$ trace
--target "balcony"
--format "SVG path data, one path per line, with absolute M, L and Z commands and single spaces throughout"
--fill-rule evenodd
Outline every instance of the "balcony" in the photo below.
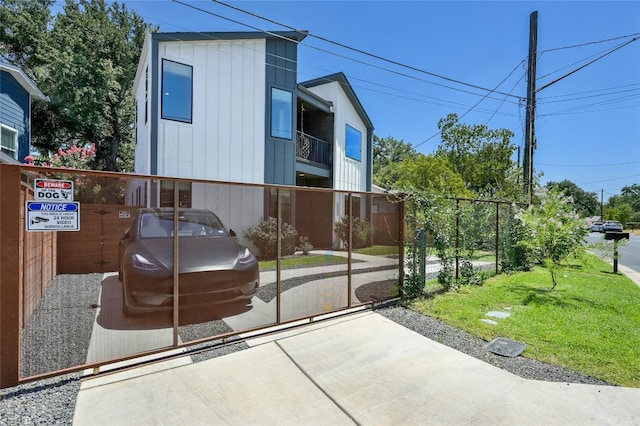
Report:
M 309 162 L 316 166 L 328 168 L 330 167 L 330 147 L 329 143 L 300 131 L 297 131 L 296 144 L 296 155 L 299 160 Z

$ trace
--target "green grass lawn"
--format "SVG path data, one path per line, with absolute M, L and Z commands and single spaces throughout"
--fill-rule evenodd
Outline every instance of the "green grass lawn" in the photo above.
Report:
M 483 286 L 463 287 L 459 292 L 437 293 L 438 285 L 431 282 L 426 288 L 434 296 L 412 302 L 409 308 L 465 330 L 488 341 L 500 336 L 528 344 L 524 356 L 585 373 L 594 377 L 623 386 L 640 387 L 640 288 L 623 274 L 613 274 L 612 266 L 589 254 L 583 261 L 573 263 L 560 270 L 557 276 L 560 284 L 551 292 L 551 278 L 548 270 L 538 267 L 528 273 L 502 274 L 488 279 Z M 489 311 L 503 311 L 512 313 L 510 317 L 496 320 L 499 324 L 491 325 L 481 321 Z
M 337 256 L 321 254 L 297 255 L 285 257 L 281 260 L 281 268 L 288 269 L 300 267 L 305 267 L 320 266 L 330 264 L 343 264 L 348 263 L 347 252 L 344 252 L 344 256 Z M 365 254 L 377 256 L 387 256 L 398 255 L 398 246 L 372 246 L 354 250 L 355 253 Z M 276 260 L 271 260 L 267 261 L 259 261 L 260 270 L 271 270 L 276 268 Z
M 393 255 L 397 256 L 399 252 L 398 246 L 390 246 L 377 245 L 358 249 L 354 249 L 352 252 L 361 254 L 379 256 L 388 256 Z
M 301 267 L 306 267 L 319 266 L 331 264 L 344 264 L 348 262 L 348 258 L 347 257 L 318 254 L 312 254 L 308 255 L 298 255 L 287 257 L 281 259 L 281 269 L 289 269 Z M 276 269 L 276 260 L 271 260 L 267 261 L 259 261 L 259 267 L 261 271 Z

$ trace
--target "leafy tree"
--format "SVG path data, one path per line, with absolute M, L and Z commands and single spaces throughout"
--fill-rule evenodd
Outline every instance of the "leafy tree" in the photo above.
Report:
M 33 146 L 43 154 L 54 153 L 61 147 L 64 151 L 74 145 L 82 146 L 96 144 L 95 168 L 113 171 L 131 171 L 133 166 L 133 156 L 135 108 L 131 87 L 146 32 L 153 29 L 138 15 L 116 2 L 106 4 L 105 0 L 67 0 L 62 12 L 51 18 L 47 7 L 54 3 L 47 0 L 0 0 L 11 7 L 10 11 L 13 15 L 2 35 L 1 53 L 15 63 L 25 66 L 43 92 L 51 100 L 46 103 L 34 103 L 32 121 Z M 23 19 L 32 13 L 37 17 L 34 23 L 28 25 Z
M 620 222 L 624 225 L 629 222 L 633 220 L 634 213 L 630 205 L 625 203 L 618 203 L 613 207 L 609 207 L 605 208 L 604 214 L 605 220 L 616 220 Z
M 373 179 L 375 184 L 387 189 L 396 188 L 399 177 L 398 165 L 404 160 L 417 158 L 418 154 L 412 146 L 390 136 L 385 138 L 380 138 L 374 134 L 373 141 Z
M 436 194 L 441 196 L 460 197 L 470 196 L 471 192 L 467 189 L 461 176 L 451 168 L 446 158 L 439 158 L 432 155 L 426 156 L 420 154 L 417 158 L 410 159 L 398 164 L 397 168 L 399 176 L 397 184 L 397 188 L 407 190 L 411 189 L 420 192 L 425 192 L 431 194 Z
M 640 184 L 633 184 L 629 186 L 624 186 L 621 191 L 621 197 L 625 203 L 629 204 L 634 212 L 640 212 Z
M 493 130 L 484 125 L 469 125 L 460 123 L 457 114 L 451 114 L 440 120 L 438 126 L 441 132 L 442 142 L 435 153 L 437 157 L 447 159 L 453 171 L 457 172 L 461 176 L 469 190 L 482 197 L 503 197 L 513 199 L 513 195 L 523 192 L 517 183 L 517 165 L 511 158 L 517 148 L 510 141 L 514 134 L 508 129 Z
M 574 201 L 574 205 L 576 210 L 581 217 L 585 217 L 594 215 L 599 212 L 599 203 L 597 195 L 595 192 L 587 192 L 583 190 L 574 183 L 566 179 L 560 182 L 548 182 L 547 187 L 556 189 L 568 196 L 572 197 Z
M 0 29 L 0 53 L 5 61 L 19 66 L 29 72 L 40 64 L 39 52 L 46 48 L 46 38 L 48 25 L 51 19 L 50 8 L 56 0 L 0 0 L 0 21 L 2 25 Z

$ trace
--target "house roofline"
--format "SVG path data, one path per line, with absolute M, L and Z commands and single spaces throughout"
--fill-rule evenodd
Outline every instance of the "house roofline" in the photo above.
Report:
M 40 90 L 35 83 L 20 67 L 4 62 L 0 62 L 0 70 L 7 72 L 13 76 L 18 82 L 31 96 L 44 100 L 49 100 Z
M 346 76 L 343 72 L 336 73 L 315 79 L 300 83 L 301 87 L 308 88 L 318 86 L 333 82 L 339 83 L 345 93 L 350 100 L 366 126 L 373 132 L 374 127 L 372 122 L 369 117 L 354 91 Z
M 284 39 L 293 42 L 298 43 L 308 36 L 308 31 L 256 31 L 252 32 L 165 32 L 151 33 L 153 40 L 168 42 L 175 41 L 204 41 L 209 40 L 213 41 L 224 40 L 269 39 Z

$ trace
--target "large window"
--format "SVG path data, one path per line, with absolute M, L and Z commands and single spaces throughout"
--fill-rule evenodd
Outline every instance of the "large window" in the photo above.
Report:
M 290 92 L 275 88 L 272 88 L 271 95 L 271 136 L 274 137 L 291 140 L 292 138 L 292 93 Z
M 362 147 L 362 136 L 361 132 L 350 126 L 346 124 L 346 156 L 355 160 L 361 161 Z
M 193 71 L 191 66 L 186 65 L 163 59 L 162 66 L 162 118 L 172 120 L 190 123 L 192 122 L 192 96 L 193 84 L 192 86 Z
M 4 153 L 17 160 L 18 154 L 17 131 L 8 127 L 2 126 L 1 129 L 1 135 L 0 150 Z

